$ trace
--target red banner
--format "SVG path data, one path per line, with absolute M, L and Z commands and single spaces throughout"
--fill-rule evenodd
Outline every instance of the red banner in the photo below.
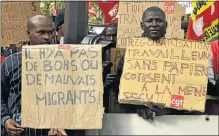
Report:
M 113 18 L 113 16 L 110 16 L 109 12 L 112 10 L 115 5 L 119 3 L 119 1 L 100 1 L 102 2 L 97 2 L 98 6 L 99 6 L 103 13 L 105 18 L 104 17 L 104 22 L 105 24 L 108 23 L 112 22 Z
M 115 4 L 111 10 L 110 10 L 108 14 L 111 16 L 112 20 L 110 21 L 118 22 L 118 15 L 119 3 L 118 3 L 116 4 Z
M 189 21 L 189 24 L 187 34 L 187 39 L 190 40 L 196 40 L 213 41 L 217 39 L 218 39 L 218 30 L 219 6 L 219 2 L 215 0 L 214 0 L 210 2 L 204 2 L 207 3 L 201 6 L 199 4 L 200 1 L 194 1 L 193 4 L 193 8 L 194 6 L 193 12 Z

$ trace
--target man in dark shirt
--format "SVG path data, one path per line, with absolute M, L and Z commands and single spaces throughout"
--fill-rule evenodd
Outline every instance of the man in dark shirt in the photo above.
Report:
M 211 49 L 211 54 L 209 63 L 208 78 L 209 80 L 208 84 L 208 88 L 206 100 L 205 111 L 206 114 L 215 115 L 219 115 L 219 104 L 218 106 L 219 98 L 219 40 L 215 40 L 217 41 L 212 42 Z
M 104 28 L 104 29 L 101 34 L 98 35 L 100 36 L 105 40 L 109 42 L 111 42 L 111 44 L 108 48 L 103 50 L 102 55 L 102 59 L 103 63 L 109 64 L 104 67 L 103 76 L 104 89 L 104 93 L 103 102 L 105 108 L 105 112 L 108 113 L 109 105 L 109 93 L 110 91 L 105 81 L 106 81 L 106 75 L 110 73 L 111 71 L 111 65 L 112 67 L 111 58 L 111 49 L 115 47 L 116 47 L 117 35 L 117 28 L 118 24 L 117 22 L 113 22 L 109 24 Z M 104 64 L 102 65 L 104 66 Z
M 143 31 L 142 37 L 147 37 L 153 40 L 158 40 L 161 38 L 165 37 L 167 27 L 167 23 L 165 14 L 160 8 L 153 6 L 155 7 L 151 7 L 145 10 L 142 17 L 141 27 L 144 32 Z M 148 102 L 147 107 L 143 106 L 139 106 L 126 104 L 118 104 L 120 108 L 123 108 L 123 111 L 128 112 L 136 112 L 141 116 L 146 119 L 153 119 L 151 118 L 155 115 L 159 115 L 166 114 L 170 112 L 170 109 L 165 109 L 164 111 L 164 107 L 162 105 L 151 102 Z M 120 62 L 117 69 L 118 70 L 116 74 L 114 73 L 108 74 L 107 77 L 107 81 L 111 86 L 117 90 L 115 96 L 117 99 L 118 95 L 119 82 L 122 74 L 124 62 L 124 57 L 123 55 L 120 59 Z
M 22 72 L 21 61 L 22 63 L 21 55 L 22 57 L 21 52 L 18 52 L 7 57 L 3 63 L 1 67 L 1 121 L 8 135 L 17 135 L 21 134 L 28 135 L 47 135 L 48 133 L 47 131 L 43 130 L 37 130 L 26 128 L 22 128 L 20 124 L 21 120 L 21 80 Z M 30 45 L 51 44 L 52 40 L 53 36 L 54 37 L 53 33 L 54 31 L 51 20 L 46 17 L 42 15 L 36 15 L 28 20 L 27 25 L 27 32 L 30 41 L 27 43 Z

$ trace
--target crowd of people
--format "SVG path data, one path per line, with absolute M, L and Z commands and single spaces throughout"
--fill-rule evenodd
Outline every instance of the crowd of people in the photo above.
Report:
M 16 52 L 7 56 L 1 65 L 1 110 L 2 132 L 11 136 L 20 135 L 68 135 L 70 136 L 74 134 L 73 130 L 56 129 L 52 128 L 48 130 L 24 128 L 20 125 L 21 121 L 21 78 L 22 74 L 21 61 L 21 50 L 23 45 L 60 44 L 60 38 L 64 36 L 64 9 L 60 11 L 55 20 L 55 27 L 51 20 L 42 15 L 37 15 L 30 18 L 27 22 L 27 33 L 30 40 L 20 42 L 17 46 Z M 142 105 L 120 104 L 118 101 L 119 86 L 124 64 L 124 56 L 121 56 L 119 64 L 116 73 L 111 73 L 107 74 L 104 84 L 104 94 L 107 94 L 109 99 L 104 100 L 107 105 L 104 105 L 106 113 L 136 113 L 145 119 L 154 119 L 155 116 L 168 115 L 184 115 L 188 114 L 193 115 L 197 115 L 208 114 L 219 115 L 219 107 L 218 103 L 219 91 L 219 58 L 218 51 L 219 41 L 214 41 L 212 44 L 212 51 L 209 70 L 208 94 L 209 96 L 206 103 L 206 109 L 205 113 L 179 110 L 166 108 L 163 105 L 148 101 L 146 105 Z M 147 37 L 153 40 L 158 40 L 165 37 L 166 31 L 168 26 L 167 23 L 166 16 L 162 9 L 155 7 L 150 7 L 143 12 L 141 26 L 143 32 L 142 37 Z M 117 35 L 117 22 L 113 22 L 106 26 L 100 36 L 107 41 L 116 43 Z M 110 52 L 106 52 L 105 57 L 110 62 Z

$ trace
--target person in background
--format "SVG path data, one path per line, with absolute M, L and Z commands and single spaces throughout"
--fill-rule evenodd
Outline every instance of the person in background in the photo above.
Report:
M 61 9 L 61 11 L 60 9 L 55 19 L 55 27 L 57 34 L 57 35 L 54 39 L 53 43 L 55 44 L 59 44 L 60 42 L 60 38 L 63 37 L 64 37 L 64 13 L 65 9 Z
M 7 57 L 4 61 L 1 66 L 1 121 L 3 128 L 4 126 L 5 133 L 10 136 L 21 135 L 34 135 L 32 136 L 41 135 L 46 135 L 48 134 L 48 130 L 25 128 L 21 127 L 20 122 L 21 124 L 21 83 L 22 69 L 21 65 L 22 61 L 22 52 L 17 52 Z M 52 42 L 53 35 L 54 29 L 53 29 L 51 20 L 46 17 L 42 15 L 38 15 L 31 17 L 27 22 L 27 33 L 29 38 L 29 42 L 26 42 L 27 45 L 32 45 L 30 46 L 45 44 L 51 44 Z
M 108 41 L 115 42 L 117 41 L 117 31 L 118 23 L 117 22 L 113 22 L 109 24 L 108 24 L 104 29 L 100 35 L 101 36 L 106 40 Z
M 219 98 L 219 40 L 215 40 L 217 41 L 212 42 L 211 47 L 211 52 L 209 68 L 208 73 L 208 85 L 207 96 L 205 113 L 208 114 L 219 115 L 219 104 L 218 106 Z
M 111 43 L 108 47 L 107 49 L 103 49 L 102 54 L 103 68 L 104 66 L 103 75 L 104 90 L 103 101 L 104 99 L 103 104 L 105 108 L 105 112 L 108 113 L 109 105 L 109 95 L 110 89 L 107 84 L 106 81 L 106 75 L 110 73 L 111 73 L 111 66 L 113 65 L 111 61 L 111 48 L 112 48 L 116 47 L 117 35 L 117 28 L 118 24 L 117 22 L 113 22 L 109 24 L 104 28 L 104 30 L 98 35 L 101 37 L 106 41 Z
M 110 53 L 111 55 L 110 49 L 116 47 L 117 37 L 117 28 L 118 24 L 117 22 L 113 22 L 109 24 L 104 28 L 104 30 L 98 35 L 100 36 L 107 41 L 111 42 L 112 44 L 113 42 L 113 46 L 112 46 L 107 50 L 103 52 L 104 56 L 103 57 L 103 61 L 109 61 L 111 60 L 111 56 Z
M 11 55 L 12 54 L 19 52 L 23 51 L 22 50 L 22 46 L 25 45 L 29 44 L 28 43 L 28 41 L 23 41 L 25 40 L 21 41 L 17 44 L 10 44 L 10 47 L 1 47 L 1 56 L 4 56 L 6 59 L 6 57 Z

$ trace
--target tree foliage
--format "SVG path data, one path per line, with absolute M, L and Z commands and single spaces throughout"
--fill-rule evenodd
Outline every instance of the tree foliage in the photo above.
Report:
M 40 2 L 40 6 L 42 14 L 47 15 L 45 16 L 49 16 L 53 15 L 54 11 L 57 5 L 59 8 L 60 9 L 64 8 L 64 2 L 62 1 L 57 1 L 45 0 L 41 0 Z
M 102 11 L 101 10 L 95 1 L 93 1 L 91 2 L 94 9 L 96 13 L 96 17 L 92 17 L 89 13 L 89 17 L 88 21 L 89 25 L 103 25 L 103 21 L 104 17 Z
M 56 6 L 58 6 L 60 10 L 61 9 L 64 8 L 65 4 L 65 2 L 63 1 L 59 1 L 45 0 L 41 0 L 40 3 L 41 13 L 44 15 L 48 16 L 52 16 L 55 10 Z M 103 23 L 103 14 L 99 7 L 95 1 L 93 1 L 91 2 L 95 11 L 97 16 L 96 17 L 92 17 L 89 13 L 88 16 L 88 24 L 91 25 L 102 25 Z

